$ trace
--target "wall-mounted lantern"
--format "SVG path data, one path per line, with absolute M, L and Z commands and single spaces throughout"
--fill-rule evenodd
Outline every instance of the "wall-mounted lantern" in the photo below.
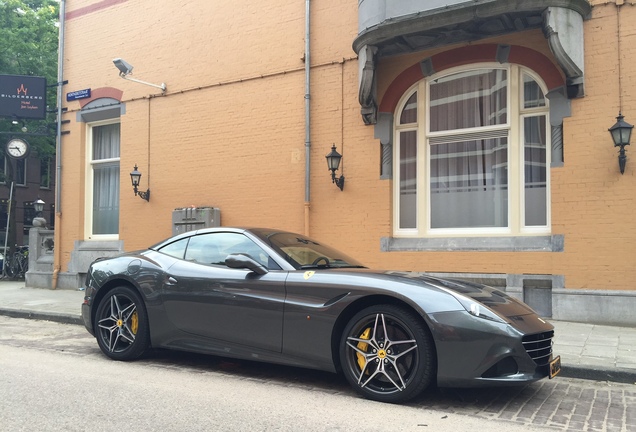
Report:
M 140 196 L 143 200 L 149 201 L 150 194 L 150 190 L 148 188 L 145 192 L 141 191 L 138 191 L 138 188 L 142 174 L 138 170 L 137 165 L 135 165 L 134 170 L 130 173 L 132 185 L 134 189 L 134 194 Z
M 624 121 L 624 116 L 619 112 L 616 123 L 612 127 L 608 129 L 611 134 L 615 147 L 620 147 L 618 159 L 621 174 L 624 173 L 626 162 L 625 146 L 629 145 L 632 131 L 634 126 Z
M 344 184 L 345 179 L 343 175 L 336 179 L 336 173 L 334 172 L 338 170 L 342 157 L 343 156 L 336 151 L 336 147 L 337 146 L 333 145 L 330 153 L 326 155 L 326 158 L 329 170 L 331 170 L 332 180 L 341 191 L 343 190 Z

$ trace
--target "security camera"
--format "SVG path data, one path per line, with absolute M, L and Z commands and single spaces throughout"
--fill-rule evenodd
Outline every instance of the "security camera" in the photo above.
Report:
M 124 60 L 120 58 L 115 58 L 113 62 L 120 72 L 120 76 L 124 77 L 125 76 L 132 73 L 133 67 L 133 66 L 128 63 Z
M 133 66 L 128 63 L 124 60 L 120 58 L 115 58 L 113 62 L 120 72 L 119 76 L 124 79 L 161 89 L 162 93 L 166 93 L 166 84 L 162 83 L 159 85 L 136 79 L 128 75 L 132 75 Z

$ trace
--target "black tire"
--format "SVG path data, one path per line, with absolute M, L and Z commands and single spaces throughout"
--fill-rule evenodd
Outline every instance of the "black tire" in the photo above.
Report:
M 101 300 L 97 308 L 94 327 L 98 344 L 103 353 L 114 360 L 133 360 L 142 356 L 149 349 L 149 331 L 147 313 L 143 302 L 137 292 L 128 287 L 120 286 L 109 291 Z
M 393 305 L 377 305 L 365 309 L 356 314 L 345 327 L 340 344 L 340 359 L 343 372 L 346 378 L 355 390 L 366 398 L 382 402 L 401 403 L 414 398 L 427 388 L 431 382 L 435 369 L 434 345 L 430 333 L 423 320 L 406 308 Z

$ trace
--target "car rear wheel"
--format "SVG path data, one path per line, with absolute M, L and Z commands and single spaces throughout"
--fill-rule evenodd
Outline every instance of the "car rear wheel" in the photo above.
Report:
M 103 353 L 114 360 L 132 360 L 138 358 L 145 353 L 149 346 L 149 335 L 147 314 L 143 303 L 137 292 L 128 287 L 120 286 L 109 291 L 101 300 L 97 309 L 95 325 L 98 344 Z
M 393 305 L 377 305 L 362 310 L 352 318 L 345 328 L 340 345 L 340 358 L 344 375 L 352 386 L 364 397 L 381 402 L 400 403 L 416 397 L 430 384 L 434 370 L 433 342 L 424 322 L 408 309 Z

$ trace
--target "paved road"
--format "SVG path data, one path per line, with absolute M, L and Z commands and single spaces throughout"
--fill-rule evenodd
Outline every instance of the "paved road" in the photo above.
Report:
M 116 385 L 122 367 L 131 367 L 135 374 L 157 376 L 169 383 L 174 379 L 181 388 L 191 382 L 206 381 L 222 395 L 226 385 L 232 389 L 226 392 L 251 401 L 284 398 L 286 407 L 297 414 L 267 414 L 251 425 L 258 430 L 300 430 L 301 423 L 294 423 L 294 415 L 302 417 L 312 428 L 302 430 L 400 430 L 398 424 L 410 430 L 466 430 L 478 427 L 494 430 L 610 431 L 625 432 L 636 431 L 636 385 L 558 378 L 520 387 L 488 389 L 434 389 L 406 406 L 373 403 L 358 398 L 341 377 L 328 373 L 207 356 L 160 351 L 148 358 L 134 363 L 120 363 L 107 360 L 100 352 L 94 339 L 80 326 L 4 317 L 0 317 L 0 382 L 9 382 L 22 388 L 26 386 L 15 381 L 22 375 L 44 381 L 56 370 L 62 369 L 61 376 L 55 378 L 53 383 L 83 378 L 79 385 L 83 394 L 110 381 Z M 138 401 L 153 401 L 157 409 L 171 410 L 164 399 L 148 394 L 148 389 L 136 392 L 133 384 L 140 386 L 141 379 L 131 376 L 119 382 L 122 392 L 131 392 Z M 246 427 L 244 402 L 241 409 L 231 408 L 228 402 L 222 402 L 228 415 L 222 416 L 228 427 L 207 430 L 229 430 Z M 186 397 L 193 410 L 210 408 L 191 398 L 190 393 L 172 388 L 168 394 L 169 399 Z M 0 383 L 0 396 L 5 402 L 16 397 L 15 391 Z M 370 428 L 368 421 L 374 416 L 388 416 L 393 421 L 376 423 Z M 51 393 L 46 399 L 54 401 L 51 410 L 65 398 Z M 18 431 L 23 417 L 12 413 L 13 424 Z M 105 430 L 113 426 L 112 419 L 97 418 L 96 423 L 103 421 Z M 118 398 L 127 396 L 115 394 L 103 397 L 116 405 Z M 87 404 L 103 403 L 98 391 Z M 31 372 L 9 373 L 10 367 L 23 367 Z M 201 416 L 196 414 L 189 425 L 197 429 Z M 8 413 L 0 411 L 0 431 Z M 338 418 L 333 411 L 348 412 L 348 417 Z M 166 430 L 172 430 L 171 418 L 166 416 Z M 93 376 L 104 377 L 105 382 L 93 381 Z M 317 407 L 324 417 L 315 418 Z M 158 419 L 167 414 L 157 413 Z M 148 408 L 136 407 L 141 412 Z M 369 415 L 367 422 L 361 419 Z M 162 393 L 158 388 L 151 391 Z

